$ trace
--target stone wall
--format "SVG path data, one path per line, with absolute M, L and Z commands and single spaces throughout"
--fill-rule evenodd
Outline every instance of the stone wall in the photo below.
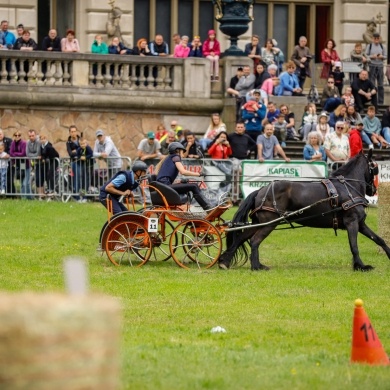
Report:
M 69 126 L 75 124 L 80 131 L 88 141 L 89 145 L 93 148 L 96 130 L 101 129 L 112 138 L 122 155 L 135 158 L 138 144 L 148 131 L 155 131 L 158 124 L 163 123 L 168 130 L 172 119 L 178 120 L 179 124 L 199 134 L 204 133 L 209 125 L 209 116 L 192 116 L 153 114 L 133 114 L 110 112 L 99 113 L 95 112 L 32 110 L 0 109 L 0 125 L 6 136 L 11 138 L 15 130 L 22 131 L 23 139 L 27 140 L 27 133 L 29 129 L 35 129 L 38 133 L 46 133 L 49 139 L 62 157 L 67 157 L 66 146 Z

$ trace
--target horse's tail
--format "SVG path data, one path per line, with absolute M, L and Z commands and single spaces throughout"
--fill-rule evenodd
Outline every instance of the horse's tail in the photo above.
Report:
M 219 261 L 220 267 L 223 263 L 226 267 L 230 267 L 232 265 L 240 263 L 245 263 L 248 258 L 248 251 L 245 246 L 246 238 L 244 241 L 242 238 L 242 230 L 235 230 L 233 231 L 228 231 L 226 235 L 226 247 L 228 248 L 221 256 Z M 231 222 L 234 227 L 239 224 L 245 224 L 248 220 L 249 213 L 255 206 L 255 200 L 259 190 L 258 190 L 251 193 L 240 205 Z M 244 261 L 240 260 L 244 256 Z
M 234 215 L 232 223 L 243 223 L 248 222 L 248 217 L 249 213 L 255 206 L 255 200 L 258 194 L 259 190 L 255 190 L 257 191 L 252 192 L 240 205 L 235 215 Z

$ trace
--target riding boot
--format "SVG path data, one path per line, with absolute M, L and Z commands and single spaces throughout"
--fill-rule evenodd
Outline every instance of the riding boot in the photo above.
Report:
M 198 194 L 194 194 L 194 197 L 199 204 L 203 209 L 204 210 L 208 210 L 212 208 L 210 204 L 208 204 L 206 200 L 201 196 L 203 195 Z

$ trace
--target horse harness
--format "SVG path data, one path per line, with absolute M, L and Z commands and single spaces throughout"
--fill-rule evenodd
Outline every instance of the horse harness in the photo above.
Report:
M 319 214 L 322 216 L 329 213 L 333 213 L 333 228 L 337 236 L 338 222 L 337 214 L 341 210 L 345 211 L 360 205 L 367 206 L 368 202 L 366 198 L 360 194 L 360 196 L 354 197 L 350 191 L 349 187 L 353 188 L 344 177 L 340 175 L 332 179 L 336 179 L 344 186 L 349 198 L 348 200 L 339 205 L 339 194 L 331 179 L 322 179 L 321 182 L 325 187 L 327 191 L 328 197 L 320 200 L 306 207 L 305 209 L 310 208 L 322 203 L 329 201 L 332 210 L 329 212 Z M 274 191 L 274 181 L 268 187 L 260 205 L 253 210 L 249 215 L 250 217 L 257 212 L 263 210 L 272 212 L 277 214 L 281 217 L 285 217 L 284 221 L 289 224 L 293 228 L 292 222 L 287 219 L 289 216 L 297 214 L 304 211 L 302 209 L 292 213 L 283 212 L 277 208 Z M 273 207 L 266 206 L 264 205 L 270 188 L 272 191 Z M 309 219 L 317 217 L 319 215 L 314 215 L 302 219 Z
M 348 187 L 349 185 L 346 179 L 342 176 L 337 176 L 336 179 L 342 184 L 343 184 L 350 199 L 342 203 L 340 207 L 338 205 L 339 195 L 333 183 L 330 179 L 326 179 L 320 180 L 325 187 L 329 196 L 331 206 L 333 210 L 333 228 L 337 236 L 338 223 L 337 212 L 341 210 L 345 211 L 350 209 L 359 205 L 367 206 L 368 202 L 366 198 L 362 196 L 353 197 L 353 196 Z

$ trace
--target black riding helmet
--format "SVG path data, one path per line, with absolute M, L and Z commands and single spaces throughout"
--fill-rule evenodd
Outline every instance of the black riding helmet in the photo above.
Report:
M 137 160 L 138 161 L 135 161 L 132 167 L 132 170 L 134 173 L 138 171 L 147 171 L 148 167 L 145 162 Z
M 175 154 L 176 150 L 186 150 L 184 146 L 181 143 L 177 142 L 173 142 L 169 144 L 168 148 L 169 154 Z

